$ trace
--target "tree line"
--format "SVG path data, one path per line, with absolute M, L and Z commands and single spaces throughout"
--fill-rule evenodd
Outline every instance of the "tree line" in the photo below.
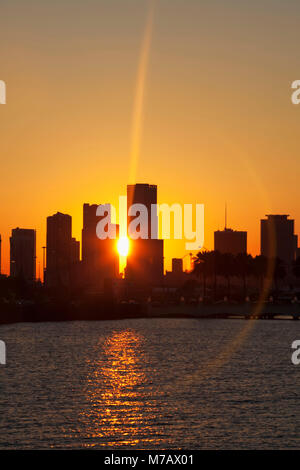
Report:
M 202 279 L 204 296 L 206 295 L 207 279 L 212 280 L 214 293 L 215 295 L 218 285 L 218 277 L 224 278 L 227 284 L 227 290 L 229 297 L 231 292 L 231 282 L 234 277 L 240 279 L 242 283 L 244 296 L 247 295 L 248 280 L 254 277 L 257 281 L 259 290 L 263 289 L 264 281 L 267 278 L 271 279 L 276 291 L 279 292 L 279 283 L 287 277 L 288 271 L 284 262 L 280 258 L 268 259 L 267 257 L 260 255 L 254 257 L 249 254 L 243 253 L 236 255 L 228 253 L 223 254 L 217 251 L 201 251 L 194 257 L 193 274 Z M 300 256 L 293 264 L 291 268 L 291 272 L 295 277 L 300 278 Z

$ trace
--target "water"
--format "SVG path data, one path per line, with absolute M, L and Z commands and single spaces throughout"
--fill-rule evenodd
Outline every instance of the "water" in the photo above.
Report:
M 0 448 L 23 449 L 63 448 L 146 449 L 258 449 L 299 448 L 300 367 L 291 364 L 291 343 L 300 337 L 300 322 L 283 321 L 207 320 L 173 319 L 139 319 L 122 321 L 26 324 L 0 326 L 0 338 L 7 343 L 7 365 L 0 368 Z

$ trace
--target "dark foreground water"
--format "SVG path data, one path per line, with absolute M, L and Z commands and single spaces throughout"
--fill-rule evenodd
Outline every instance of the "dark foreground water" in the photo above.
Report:
M 27 324 L 0 326 L 0 338 L 7 344 L 7 366 L 0 366 L 0 448 L 40 449 L 45 448 L 167 449 L 300 448 L 300 367 L 291 364 L 291 343 L 300 337 L 300 322 L 284 321 L 273 321 L 162 319 L 140 319 L 124 321 Z

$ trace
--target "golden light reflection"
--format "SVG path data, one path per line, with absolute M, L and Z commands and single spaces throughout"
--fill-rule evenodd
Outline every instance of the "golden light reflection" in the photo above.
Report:
M 141 335 L 134 331 L 126 329 L 111 334 L 102 345 L 101 352 L 98 363 L 93 363 L 93 371 L 88 380 L 86 390 L 87 408 L 81 412 L 80 420 L 84 423 L 85 432 L 87 442 L 85 447 L 110 447 L 119 448 L 138 445 L 142 442 L 144 446 L 148 444 L 158 442 L 150 426 L 150 421 L 155 418 L 155 408 L 149 395 L 149 400 L 145 399 L 144 386 L 149 382 L 144 365 L 145 359 L 142 346 L 144 339 Z

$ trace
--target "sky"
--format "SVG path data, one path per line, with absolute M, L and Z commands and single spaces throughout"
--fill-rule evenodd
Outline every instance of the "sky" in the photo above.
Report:
M 159 203 L 203 203 L 205 207 L 205 247 L 213 250 L 213 231 L 224 227 L 224 205 L 228 205 L 228 226 L 248 231 L 248 249 L 253 255 L 260 252 L 260 220 L 266 213 L 289 213 L 296 221 L 296 234 L 300 232 L 299 169 L 299 137 L 300 107 L 291 103 L 291 83 L 300 78 L 299 33 L 300 4 L 298 0 L 54 0 L 0 0 L 0 77 L 7 85 L 7 105 L 0 105 L 0 142 L 1 180 L 0 233 L 2 237 L 3 272 L 9 272 L 9 238 L 12 227 L 35 228 L 37 232 L 37 257 L 41 264 L 47 216 L 59 211 L 73 215 L 73 235 L 81 241 L 82 203 L 118 203 L 119 195 L 125 195 L 128 181 L 157 184 Z M 185 241 L 165 241 L 165 267 L 169 270 L 171 257 L 185 257 Z

